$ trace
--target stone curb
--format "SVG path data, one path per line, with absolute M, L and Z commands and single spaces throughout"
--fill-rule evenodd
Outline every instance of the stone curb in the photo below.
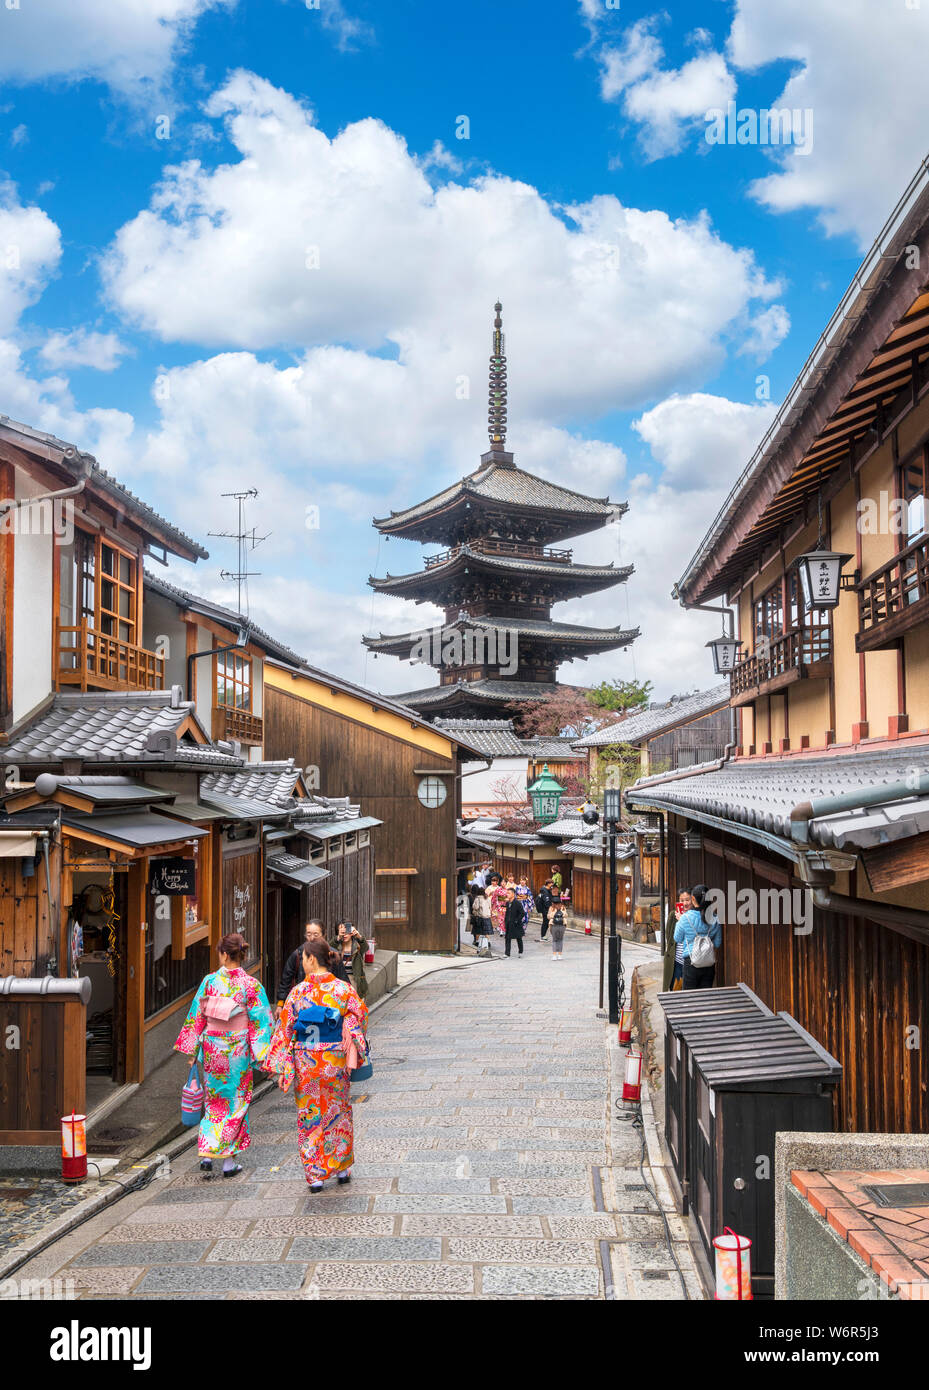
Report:
M 125 1171 L 127 1181 L 115 1174 L 110 1177 L 107 1186 L 79 1202 L 5 1258 L 0 1257 L 0 1284 L 10 1278 L 15 1272 L 57 1241 L 125 1196 L 137 1191 L 148 1183 L 165 1158 L 171 1161 L 196 1143 L 196 1129 L 192 1127 L 191 1133 L 179 1136 L 164 1147 L 155 1157 L 134 1164 Z M 417 984 L 421 980 L 445 970 L 458 969 L 481 962 L 483 958 L 476 957 L 460 961 L 455 966 L 436 967 L 383 995 L 370 1009 L 369 1016 L 373 1016 L 377 1010 Z M 276 1081 L 269 1078 L 253 1090 L 252 1105 L 276 1088 Z

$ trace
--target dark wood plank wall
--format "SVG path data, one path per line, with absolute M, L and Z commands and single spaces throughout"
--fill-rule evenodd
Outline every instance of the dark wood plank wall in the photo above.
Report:
M 605 915 L 609 919 L 609 878 L 608 867 L 605 875 L 597 871 L 579 868 L 574 865 L 571 882 L 572 910 L 576 916 L 599 920 L 605 902 Z M 631 879 L 629 875 L 617 871 L 617 891 L 616 902 L 617 920 L 623 922 L 626 916 L 626 893 L 631 894 Z
M 365 937 L 375 935 L 379 939 L 379 934 L 372 924 L 373 902 L 373 863 L 372 850 L 370 845 L 328 863 L 330 878 L 313 883 L 307 890 L 307 919 L 320 918 L 333 938 L 339 921 L 351 921 Z
M 60 895 L 60 846 L 52 845 L 49 852 L 49 862 L 53 899 L 50 914 L 44 864 L 40 859 L 33 875 L 25 878 L 22 873 L 23 860 L 16 858 L 0 859 L 0 975 L 45 976 L 49 956 L 57 956 L 58 947 L 52 924 L 57 918 Z M 61 967 L 57 973 L 67 973 Z
M 424 808 L 417 798 L 418 777 L 414 767 L 455 769 L 455 762 L 391 735 L 267 686 L 264 692 L 264 751 L 267 759 L 294 757 L 301 766 L 319 767 L 321 794 L 350 797 L 361 804 L 363 814 L 379 818 L 384 823 L 372 831 L 375 868 L 414 868 L 418 871 L 412 882 L 410 927 L 374 926 L 378 944 L 388 949 L 449 950 L 455 946 L 456 822 L 457 787 L 454 778 L 447 779 L 448 795 L 441 808 Z M 445 910 L 442 914 L 442 878 L 445 883 Z
M 716 984 L 730 986 L 744 980 L 774 1011 L 787 1011 L 843 1065 L 844 1075 L 836 1096 L 836 1129 L 866 1132 L 923 1132 L 929 1129 L 929 1023 L 926 1002 L 929 997 L 929 947 L 875 922 L 849 915 L 814 910 L 810 934 L 796 934 L 791 925 L 725 924 Z M 671 882 L 684 887 L 700 882 L 723 890 L 731 879 L 738 889 L 766 890 L 801 886 L 789 876 L 787 860 L 769 858 L 745 840 L 738 845 L 704 833 L 702 850 L 683 851 L 680 834 L 673 828 L 670 836 Z
M 4 1000 L 3 1015 L 4 1045 L 0 1046 L 0 1143 L 51 1145 L 59 1142 L 61 1116 L 73 1110 L 80 1114 L 85 1108 L 85 1056 L 86 1010 L 81 1002 L 46 996 L 31 999 L 14 996 Z M 18 1028 L 18 1048 L 5 1045 L 7 1028 Z
M 722 750 L 729 741 L 730 729 L 730 710 L 726 707 L 651 739 L 647 743 L 650 764 L 668 762 L 672 768 L 682 765 L 681 753 L 697 755 L 683 758 L 683 765 L 719 755 L 718 750 Z

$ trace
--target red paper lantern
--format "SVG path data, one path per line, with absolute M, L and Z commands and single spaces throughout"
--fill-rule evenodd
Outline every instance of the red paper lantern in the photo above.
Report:
M 62 1180 L 66 1183 L 76 1183 L 85 1180 L 87 1176 L 86 1115 L 73 1113 L 68 1116 L 62 1116 L 61 1122 Z
M 364 957 L 365 964 L 373 964 L 375 959 L 376 941 L 372 936 L 368 941 Z
M 618 1029 L 618 1040 L 620 1045 L 627 1046 L 631 1043 L 632 1013 L 630 1009 L 621 1008 Z
M 641 1098 L 641 1079 L 642 1057 L 640 1053 L 635 1053 L 630 1050 L 626 1058 L 625 1075 L 622 1093 L 623 1102 L 629 1101 L 639 1103 Z
M 585 919 L 585 935 L 592 935 L 592 923 L 591 919 Z

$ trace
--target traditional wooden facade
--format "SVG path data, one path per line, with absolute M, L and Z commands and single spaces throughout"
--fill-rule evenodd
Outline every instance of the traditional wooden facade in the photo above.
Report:
M 771 1008 L 788 1010 L 845 1068 L 837 1099 L 837 1123 L 846 1129 L 916 1131 L 929 1128 L 929 1053 L 926 1048 L 929 923 L 929 594 L 925 564 L 929 454 L 929 303 L 923 267 L 929 257 L 929 176 L 921 169 L 846 295 L 766 437 L 676 587 L 684 605 L 726 602 L 734 606 L 743 651 L 731 675 L 731 701 L 738 717 L 737 754 L 695 770 L 698 775 L 652 777 L 626 793 L 630 808 L 657 812 L 667 819 L 671 889 L 702 881 L 729 896 L 719 983 L 746 982 Z M 818 546 L 844 554 L 844 578 L 834 610 L 808 608 L 800 589 L 797 560 Z
M 371 652 L 425 661 L 440 670 L 440 685 L 403 694 L 402 701 L 423 715 L 485 718 L 527 699 L 538 699 L 554 691 L 559 663 L 626 646 L 638 635 L 638 629 L 593 629 L 551 620 L 551 607 L 560 601 L 607 588 L 628 579 L 633 567 L 575 565 L 571 551 L 551 546 L 619 519 L 628 506 L 581 495 L 520 470 L 506 447 L 506 365 L 500 310 L 497 303 L 490 371 L 490 448 L 477 471 L 424 502 L 373 523 L 382 534 L 442 545 L 447 548 L 427 558 L 422 572 L 368 579 L 375 591 L 438 605 L 444 609 L 444 626 L 428 631 L 364 638 Z
M 407 707 L 305 665 L 290 665 L 268 660 L 264 672 L 264 747 L 270 757 L 287 748 L 302 766 L 309 785 L 325 792 L 347 786 L 364 814 L 383 822 L 373 836 L 375 866 L 373 931 L 379 944 L 390 949 L 437 951 L 455 949 L 456 827 L 461 807 L 460 771 L 465 762 L 483 761 L 480 751 L 427 724 Z

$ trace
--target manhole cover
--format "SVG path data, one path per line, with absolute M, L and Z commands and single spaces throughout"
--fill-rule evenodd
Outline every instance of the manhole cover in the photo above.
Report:
M 878 1184 L 865 1186 L 863 1190 L 870 1196 L 875 1204 L 882 1207 L 899 1208 L 929 1206 L 929 1183 L 912 1183 L 910 1184 Z

